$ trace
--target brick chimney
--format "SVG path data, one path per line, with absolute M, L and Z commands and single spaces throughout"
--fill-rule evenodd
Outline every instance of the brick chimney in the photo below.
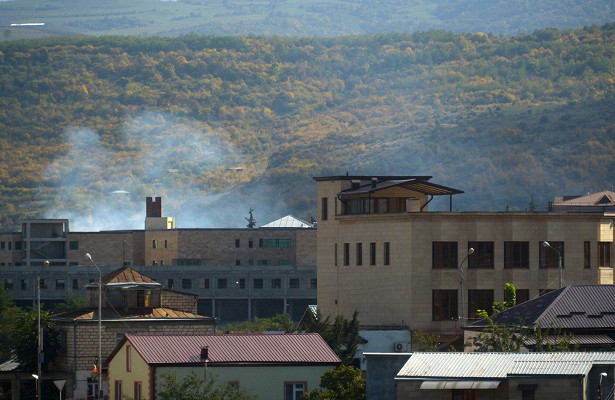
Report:
M 161 197 L 156 197 L 154 201 L 151 197 L 147 197 L 146 200 L 146 217 L 154 217 L 158 218 L 162 217 L 162 204 Z

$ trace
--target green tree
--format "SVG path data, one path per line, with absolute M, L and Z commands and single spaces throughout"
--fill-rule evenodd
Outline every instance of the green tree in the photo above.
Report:
M 337 315 L 332 325 L 321 334 L 323 338 L 342 361 L 343 365 L 351 365 L 354 360 L 357 349 L 361 341 L 361 338 L 359 334 L 359 328 L 358 311 L 355 311 L 351 320 L 349 320 L 342 315 Z
M 247 217 L 245 218 L 248 223 L 246 228 L 253 229 L 256 227 L 256 221 L 253 214 L 253 210 L 251 207 L 249 210 L 249 217 Z
M 162 374 L 163 381 L 162 388 L 157 397 L 162 400 L 255 400 L 256 396 L 250 394 L 244 390 L 236 388 L 228 382 L 218 384 L 215 378 L 208 376 L 206 385 L 205 382 L 192 371 L 189 375 L 180 380 L 175 373 L 166 373 Z
M 13 344 L 13 351 L 16 358 L 26 370 L 36 370 L 38 365 L 38 311 L 33 308 L 31 311 L 21 313 L 16 318 L 12 326 L 12 330 L 15 336 L 15 340 Z M 44 354 L 43 369 L 56 358 L 56 347 L 54 342 L 55 336 L 55 324 L 48 311 L 40 311 L 41 324 L 41 328 L 43 332 L 43 344 Z
M 85 308 L 87 307 L 87 302 L 85 298 L 77 294 L 69 294 L 64 298 L 63 302 L 57 304 L 54 308 L 54 312 L 58 313 L 61 312 L 70 311 Z
M 342 365 L 337 368 L 328 371 L 323 374 L 321 378 L 320 387 L 308 393 L 302 395 L 301 400 L 362 400 L 366 399 L 366 384 L 365 380 L 362 376 L 361 370 L 355 367 Z
M 289 333 L 294 331 L 294 325 L 290 315 L 286 313 L 282 313 L 268 318 L 260 318 L 256 317 L 253 321 L 245 321 L 228 324 L 226 330 L 234 332 L 255 333 L 259 333 L 267 331 L 281 331 Z
M 428 332 L 418 330 L 413 332 L 412 337 L 412 351 L 422 352 L 439 351 L 438 343 L 440 340 L 440 335 Z

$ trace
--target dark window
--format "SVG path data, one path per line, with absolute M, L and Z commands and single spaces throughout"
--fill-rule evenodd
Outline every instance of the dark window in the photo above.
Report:
M 309 288 L 312 289 L 317 289 L 317 278 L 310 278 L 309 283 Z
M 530 299 L 529 294 L 529 289 L 516 289 L 516 304 L 520 304 L 525 302 L 529 300 Z
M 389 265 L 390 263 L 390 243 L 388 242 L 384 242 L 383 253 L 383 264 L 385 265 Z
M 434 269 L 447 268 L 457 268 L 457 242 L 432 242 L 432 266 Z
M 182 279 L 182 289 L 191 289 L 192 287 L 192 280 L 190 279 Z
M 323 221 L 328 219 L 328 201 L 326 197 L 325 197 L 321 199 L 321 220 L 323 220 Z
M 585 241 L 584 244 L 584 268 L 590 268 L 591 266 L 591 245 L 589 241 Z
M 63 290 L 66 288 L 66 284 L 64 279 L 56 279 L 56 283 L 55 286 L 56 290 Z
M 12 279 L 5 279 L 4 282 L 5 283 L 4 285 L 6 290 L 12 290 L 14 287 Z
M 287 266 L 291 265 L 291 260 L 281 259 L 283 260 L 279 260 L 278 263 L 279 266 Z
M 564 242 L 559 241 L 555 242 L 550 241 L 548 246 L 543 245 L 546 242 L 539 242 L 539 268 L 558 268 L 559 264 L 559 257 L 561 254 L 562 260 L 562 268 L 564 264 Z
M 28 281 L 25 279 L 21 279 L 20 285 L 22 290 L 27 290 L 28 288 Z
M 291 248 L 291 239 L 259 239 L 259 247 L 262 248 Z
M 167 282 L 167 288 L 169 289 L 173 289 L 174 287 L 174 279 L 168 279 Z
M 336 242 L 334 245 L 334 265 L 337 266 L 338 266 L 338 246 Z
M 253 248 L 253 240 L 249 240 L 248 242 L 248 246 L 249 248 Z
M 157 240 L 153 240 L 152 242 L 152 246 L 154 249 L 158 248 L 158 242 Z
M 15 244 L 15 250 L 22 250 L 22 243 L 24 242 L 20 241 L 16 241 Z M 10 245 L 9 248 L 10 250 Z
M 238 266 L 242 265 L 241 264 L 240 260 L 238 259 L 235 260 L 235 265 Z
M 40 287 L 40 289 L 47 289 L 48 285 L 48 283 L 47 279 L 45 279 L 41 278 L 39 283 Z
M 475 289 L 473 290 L 468 290 L 468 319 L 475 319 L 478 317 L 477 310 L 485 310 L 491 316 L 493 309 L 494 291 L 490 289 L 483 290 L 481 289 Z
M 281 279 L 279 278 L 274 278 L 272 279 L 271 280 L 271 285 L 272 289 L 281 289 L 282 285 L 281 284 Z
M 72 289 L 80 289 L 80 283 L 79 279 L 72 279 Z
M 508 242 L 504 242 L 504 268 L 529 268 L 529 242 L 515 241 Z
M 468 242 L 468 250 L 473 247 L 474 252 L 468 256 L 468 268 L 494 268 L 494 242 L 480 242 L 476 241 L 474 242 Z
M 435 321 L 442 321 L 456 319 L 458 318 L 458 297 L 457 290 L 432 290 L 432 319 Z
M 235 239 L 235 248 L 239 248 L 240 246 L 240 239 Z
M 168 242 L 165 238 L 164 243 L 164 248 L 167 248 L 168 244 Z
M 298 289 L 299 287 L 299 279 L 297 278 L 290 278 L 289 281 L 289 288 L 292 289 Z
M 254 260 L 253 259 L 249 259 L 248 261 L 248 265 L 254 265 Z
M 357 266 L 361 266 L 362 264 L 362 247 L 363 249 L 362 243 L 357 243 L 356 246 L 356 264 Z
M 0 243 L 0 250 L 5 250 L 5 242 L 3 241 L 1 242 Z
M 370 264 L 371 266 L 376 265 L 376 243 L 372 242 L 370 244 Z
M 218 289 L 226 289 L 227 287 L 227 279 L 221 278 L 217 280 L 218 284 L 217 285 Z
M 348 267 L 349 263 L 349 257 L 350 259 L 349 250 L 349 243 L 344 243 L 344 251 L 343 258 L 344 256 L 344 261 L 343 265 Z
M 207 278 L 202 278 L 204 279 L 200 279 L 200 288 L 203 289 L 209 289 L 210 285 L 210 280 Z
M 598 266 L 601 267 L 610 267 L 610 243 L 608 242 L 598 242 Z
M 78 241 L 70 241 L 69 244 L 69 249 L 72 250 L 78 250 L 79 248 L 79 246 Z
M 263 289 L 263 279 L 259 278 L 257 278 L 253 280 L 253 287 L 256 289 Z
M 257 263 L 257 265 L 262 266 L 266 266 L 271 265 L 271 260 L 258 260 Z
M 244 278 L 239 278 L 241 279 L 236 280 L 235 284 L 237 289 L 245 289 L 246 283 Z

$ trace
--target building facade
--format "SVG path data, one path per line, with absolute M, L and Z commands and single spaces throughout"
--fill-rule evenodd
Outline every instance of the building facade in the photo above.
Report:
M 316 178 L 318 189 L 318 305 L 324 315 L 344 315 L 349 317 L 358 309 L 361 325 L 374 327 L 407 326 L 411 329 L 454 335 L 459 334 L 461 323 L 466 324 L 476 318 L 476 309 L 490 309 L 494 301 L 503 301 L 505 283 L 513 283 L 517 289 L 517 302 L 522 302 L 566 284 L 613 284 L 613 273 L 610 257 L 613 241 L 613 227 L 615 215 L 602 210 L 586 212 L 560 210 L 551 212 L 429 212 L 429 203 L 436 196 L 449 196 L 452 205 L 452 197 L 463 192 L 429 182 L 431 177 L 399 176 L 333 176 Z

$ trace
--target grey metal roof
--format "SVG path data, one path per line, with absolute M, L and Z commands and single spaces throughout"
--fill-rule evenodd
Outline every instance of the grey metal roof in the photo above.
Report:
M 468 380 L 503 379 L 509 376 L 543 375 L 572 376 L 587 374 L 594 362 L 615 364 L 615 352 L 567 352 L 545 353 L 490 353 L 468 352 L 461 353 L 447 352 L 434 353 L 426 352 L 424 353 L 413 353 L 409 359 L 399 372 L 396 379 L 437 380 L 447 379 Z
M 261 226 L 260 228 L 313 228 L 313 225 L 306 222 L 291 215 L 286 215 L 288 216 L 283 217 L 271 222 Z
M 357 188 L 345 190 L 340 193 L 342 195 L 356 195 L 373 193 L 385 189 L 392 187 L 399 187 L 428 195 L 450 195 L 463 193 L 463 191 L 429 182 L 427 180 L 419 179 L 407 179 L 403 180 L 380 180 L 374 181 L 374 184 L 370 183 L 361 186 Z

